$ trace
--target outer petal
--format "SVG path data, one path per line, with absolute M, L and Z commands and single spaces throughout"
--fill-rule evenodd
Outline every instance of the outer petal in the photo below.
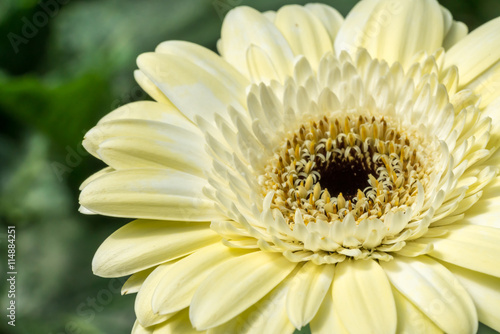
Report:
M 444 263 L 444 264 L 458 279 L 470 295 L 477 309 L 479 321 L 500 332 L 500 279 L 495 277 L 468 270 L 467 269 Z
M 438 327 L 424 314 L 403 295 L 398 290 L 393 287 L 392 289 L 397 309 L 398 321 L 397 334 L 409 334 L 418 333 L 437 334 L 444 332 Z
M 225 246 L 221 243 L 217 243 L 201 249 L 189 256 L 177 262 L 171 269 L 169 275 L 166 275 L 158 284 L 153 300 L 153 305 L 154 311 L 163 314 L 171 313 L 183 309 L 189 305 L 196 290 L 202 281 L 216 268 L 222 263 L 231 258 L 248 253 L 242 250 L 233 250 Z
M 294 332 L 295 328 L 289 320 L 286 311 L 286 298 L 289 287 L 290 279 L 286 279 L 264 297 L 257 303 L 236 317 L 218 327 L 212 328 L 207 331 L 210 334 L 221 334 L 234 333 L 257 334 L 268 333 L 291 334 Z
M 346 329 L 350 333 L 395 333 L 396 329 L 396 310 L 390 284 L 383 270 L 374 260 L 369 259 L 365 260 L 345 261 L 338 264 L 335 274 L 333 285 L 333 297 L 334 307 Z
M 232 105 L 240 109 L 245 103 L 245 85 L 237 78 L 233 77 L 221 67 L 221 70 L 212 68 L 210 63 L 201 64 L 193 62 L 180 55 L 161 53 L 146 53 L 138 56 L 137 63 L 140 69 L 167 97 L 187 118 L 194 121 L 197 114 L 213 121 L 215 114 L 225 115 L 228 106 Z
M 452 225 L 437 229 L 448 231 L 448 233 L 442 237 L 437 238 L 421 239 L 420 242 L 431 244 L 433 247 L 429 254 L 433 257 L 463 267 L 490 275 L 500 277 L 500 259 L 497 254 L 500 254 L 500 229 L 490 227 L 474 225 Z
M 155 268 L 156 267 L 152 267 L 135 273 L 130 276 L 124 284 L 121 291 L 122 295 L 125 295 L 133 293 L 137 293 L 140 289 L 140 288 L 149 275 Z
M 186 223 L 170 221 L 159 221 L 137 220 L 122 227 L 109 236 L 97 250 L 92 263 L 94 273 L 103 277 L 119 277 L 143 270 L 167 261 L 181 257 L 220 240 L 219 236 L 209 228 L 209 223 Z
M 366 0 L 358 3 L 347 16 L 337 36 L 335 43 L 335 49 L 338 53 L 343 50 L 351 52 L 361 47 L 366 48 L 373 57 L 386 60 L 390 64 L 399 61 L 406 66 L 413 56 L 420 51 L 426 51 L 430 53 L 441 47 L 444 36 L 444 27 L 443 14 L 439 5 L 436 0 L 424 0 L 420 1 L 408 0 Z
M 473 31 L 450 49 L 446 54 L 445 67 L 454 65 L 458 67 L 460 76 L 460 87 L 464 87 L 489 68 L 500 60 L 500 48 L 497 47 L 500 43 L 500 34 L 497 33 L 500 31 L 500 18 L 496 18 Z
M 190 317 L 193 324 L 199 330 L 217 326 L 233 318 L 254 304 L 280 283 L 298 264 L 290 262 L 279 253 L 268 253 L 259 251 L 242 256 L 226 262 L 220 266 L 201 283 L 191 302 Z
M 179 220 L 188 221 L 203 221 L 223 218 L 216 210 L 213 202 L 204 197 L 202 190 L 206 183 L 204 179 L 189 174 L 174 170 L 146 169 L 131 169 L 118 171 L 106 174 L 92 182 L 83 189 L 80 195 L 80 204 L 93 212 L 111 216 L 151 219 Z
M 471 208 L 465 212 L 465 218 L 464 222 L 472 224 L 496 228 L 500 228 L 500 219 L 497 218 L 500 216 L 500 177 L 496 177 L 483 189 L 483 194 L 478 202 Z M 494 161 L 493 164 L 499 163 L 498 161 Z M 497 155 L 500 156 L 497 151 Z
M 147 277 L 140 289 L 135 300 L 134 308 L 137 319 L 141 326 L 148 327 L 163 322 L 173 315 L 159 315 L 154 313 L 152 309 L 152 298 L 157 284 L 162 277 L 168 274 L 169 269 L 172 265 L 172 263 L 168 263 L 159 266 Z
M 198 334 L 205 333 L 205 331 L 196 331 L 191 324 L 189 317 L 189 313 L 188 308 L 184 310 L 179 312 L 163 323 L 156 326 L 153 334 L 176 334 L 180 333 L 185 334 Z
M 319 308 L 332 282 L 335 266 L 333 265 L 317 265 L 311 262 L 307 262 L 298 272 L 293 278 L 290 289 L 287 295 L 286 306 L 289 318 L 295 327 L 299 329 L 309 323 L 315 315 Z
M 311 12 L 315 16 L 320 20 L 328 33 L 330 37 L 332 45 L 335 40 L 335 38 L 340 28 L 344 21 L 343 16 L 335 9 L 329 6 L 324 4 L 315 3 L 305 4 L 305 8 Z
M 295 55 L 304 55 L 308 60 L 314 69 L 318 68 L 319 62 L 322 56 L 328 52 L 332 51 L 332 42 L 326 30 L 320 21 L 304 7 L 296 5 L 288 5 L 279 9 L 274 23 L 282 33 L 287 40 Z
M 316 315 L 310 323 L 311 332 L 315 334 L 329 334 L 333 333 L 338 334 L 349 334 L 340 319 L 338 313 L 334 307 L 332 295 L 331 286 L 329 291 L 326 295 Z
M 380 262 L 393 286 L 400 292 L 446 333 L 476 333 L 478 324 L 477 314 L 472 301 L 466 291 L 453 275 L 442 265 L 426 256 L 421 256 L 416 258 L 398 257 L 388 262 Z
M 271 59 L 279 77 L 278 79 L 283 79 L 292 72 L 293 53 L 285 38 L 269 19 L 254 9 L 244 6 L 231 10 L 226 16 L 222 25 L 221 38 L 219 45 L 219 50 L 225 59 L 249 78 L 249 71 L 247 67 L 246 54 L 247 50 L 251 45 L 255 45 L 261 48 Z

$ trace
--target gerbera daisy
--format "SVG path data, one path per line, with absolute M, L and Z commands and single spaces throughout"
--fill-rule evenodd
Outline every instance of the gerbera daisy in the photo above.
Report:
M 156 102 L 133 102 L 106 115 L 84 138 L 84 148 L 109 166 L 84 182 L 80 199 L 82 212 L 137 219 L 114 232 L 99 248 L 92 263 L 95 274 L 105 277 L 131 276 L 123 287 L 123 293 L 137 293 L 135 333 L 206 332 L 213 333 L 290 333 L 309 324 L 313 333 L 476 333 L 478 320 L 500 331 L 500 202 L 498 168 L 500 164 L 500 86 L 500 19 L 492 20 L 469 34 L 467 28 L 434 0 L 361 0 L 345 19 L 334 9 L 320 4 L 286 6 L 275 12 L 261 13 L 245 6 L 229 11 L 223 23 L 217 54 L 193 43 L 174 41 L 161 43 L 153 53 L 140 54 L 135 79 Z

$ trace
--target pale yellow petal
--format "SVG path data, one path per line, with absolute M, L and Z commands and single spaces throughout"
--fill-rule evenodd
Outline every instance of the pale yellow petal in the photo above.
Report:
M 190 317 L 192 322 L 197 329 L 205 329 L 217 326 L 233 318 L 254 304 L 274 288 L 294 269 L 297 264 L 290 262 L 279 253 L 268 253 L 259 251 L 235 258 L 221 265 L 201 283 L 192 300 L 190 310 Z
M 310 324 L 311 332 L 315 334 L 329 334 L 333 333 L 338 334 L 350 334 L 345 328 L 340 319 L 338 313 L 334 307 L 332 295 L 332 291 L 331 286 L 323 301 L 315 317 L 311 320 Z
M 229 321 L 217 327 L 211 328 L 206 332 L 209 334 L 221 334 L 234 333 L 257 334 L 268 333 L 291 334 L 296 330 L 288 318 L 286 310 L 286 298 L 291 279 L 287 278 L 269 293 L 259 301 L 241 314 Z
M 168 98 L 186 117 L 192 121 L 198 116 L 202 116 L 208 120 L 213 121 L 215 114 L 226 115 L 228 106 L 234 106 L 240 109 L 245 105 L 245 86 L 242 86 L 238 79 L 231 77 L 229 73 L 226 80 L 219 79 L 216 74 L 206 68 L 192 62 L 179 55 L 160 53 L 147 53 L 139 55 L 137 62 L 140 69 Z M 230 82 L 232 89 L 228 89 L 227 82 Z
M 171 105 L 173 106 L 171 102 L 165 95 L 143 72 L 139 70 L 134 70 L 134 78 L 141 88 L 151 97 L 156 101 L 162 104 Z
M 460 267 L 445 263 L 443 263 L 458 279 L 470 295 L 477 309 L 479 321 L 500 332 L 500 278 L 495 277 L 483 274 Z
M 462 22 L 457 21 L 453 21 L 449 31 L 448 31 L 443 42 L 443 47 L 447 50 L 448 50 L 457 43 L 465 37 L 467 36 L 468 32 L 468 27 Z
M 304 7 L 297 5 L 288 5 L 280 8 L 277 12 L 276 18 L 274 23 L 278 28 L 287 40 L 295 55 L 304 55 L 310 63 L 314 69 L 317 69 L 321 58 L 325 54 L 332 51 L 333 47 L 332 42 L 326 30 L 320 21 Z
M 144 282 L 149 275 L 155 268 L 156 267 L 152 267 L 135 273 L 130 276 L 127 280 L 122 287 L 121 291 L 122 295 L 125 295 L 133 293 L 137 293 Z
M 286 305 L 289 318 L 295 327 L 299 329 L 309 323 L 315 315 L 319 308 L 332 282 L 335 266 L 333 265 L 317 265 L 311 262 L 307 262 L 297 273 L 292 280 L 289 292 L 287 296 Z
M 101 142 L 97 153 L 104 162 L 117 170 L 137 168 L 170 168 L 202 177 L 204 176 L 203 171 L 207 166 L 211 164 L 211 160 L 206 153 L 203 148 L 197 145 L 192 141 L 187 138 L 183 140 L 168 142 L 138 137 L 114 137 Z
M 254 9 L 245 6 L 241 6 L 230 11 L 226 16 L 223 23 L 221 33 L 221 39 L 219 45 L 219 50 L 224 58 L 231 64 L 249 78 L 246 57 L 247 50 L 252 44 L 261 48 L 268 56 L 272 61 L 280 78 L 284 79 L 286 76 L 291 74 L 293 61 L 293 53 L 287 41 L 273 23 L 262 14 Z
M 478 324 L 477 314 L 473 303 L 465 289 L 447 269 L 427 256 L 421 256 L 415 258 L 399 257 L 387 262 L 380 262 L 389 279 L 394 287 L 419 309 L 433 322 L 446 333 L 467 334 L 476 332 Z
M 343 50 L 352 52 L 361 47 L 366 48 L 373 57 L 386 60 L 390 64 L 399 61 L 404 65 L 408 65 L 413 56 L 422 50 L 432 53 L 441 47 L 444 36 L 444 27 L 443 14 L 439 5 L 436 0 L 424 0 L 420 1 L 408 0 L 366 0 L 358 3 L 347 16 L 337 35 L 335 43 L 335 49 L 337 53 Z
M 315 16 L 319 19 L 325 28 L 329 35 L 332 45 L 335 40 L 335 38 L 340 28 L 344 21 L 343 16 L 334 8 L 324 4 L 316 3 L 305 4 L 305 8 L 311 12 Z
M 194 124 L 185 117 L 171 102 L 165 103 L 159 103 L 151 101 L 135 101 L 121 106 L 109 113 L 99 120 L 98 124 L 115 120 L 145 120 L 156 121 L 180 127 L 193 132 L 198 133 L 199 131 Z
M 455 65 L 459 68 L 460 87 L 464 87 L 489 68 L 500 60 L 500 48 L 497 47 L 500 43 L 500 34 L 497 32 L 500 31 L 500 17 L 490 21 L 473 31 L 450 49 L 446 54 L 445 67 Z
M 96 179 L 111 172 L 115 171 L 114 169 L 110 167 L 106 167 L 97 172 L 93 174 L 85 180 L 82 183 L 79 188 L 79 190 L 81 190 L 87 186 L 90 183 Z
M 340 318 L 343 324 L 349 333 L 395 333 L 396 329 L 396 322 L 397 318 L 395 304 L 390 284 L 384 272 L 378 263 L 373 260 L 363 260 L 345 261 L 338 264 L 335 273 L 332 292 L 334 307 Z
M 463 267 L 490 275 L 500 277 L 500 259 L 498 255 L 500 252 L 500 229 L 491 227 L 468 224 L 455 224 L 435 229 L 442 229 L 449 232 L 442 237 L 423 239 L 418 242 L 431 244 L 434 248 L 428 253 L 433 257 Z
M 97 275 L 104 277 L 118 277 L 128 275 L 177 258 L 190 254 L 203 247 L 219 241 L 220 237 L 209 228 L 209 223 L 187 223 L 171 221 L 136 220 L 122 227 L 109 236 L 97 250 L 92 263 L 93 272 Z
M 152 309 L 152 298 L 157 285 L 163 276 L 167 275 L 169 270 L 173 263 L 168 263 L 159 266 L 148 276 L 140 288 L 135 300 L 134 308 L 137 319 L 141 326 L 146 327 L 152 326 L 160 323 L 170 318 L 173 315 L 163 315 L 155 314 Z
M 396 304 L 398 320 L 397 323 L 397 334 L 410 334 L 418 333 L 439 334 L 444 332 L 414 305 L 402 294 L 394 287 L 392 289 Z
M 151 334 L 180 334 L 178 333 L 187 334 L 202 334 L 206 331 L 196 331 L 191 324 L 189 317 L 189 311 L 190 310 L 186 309 L 179 312 L 164 322 L 155 326 L 154 332 Z
M 166 123 L 154 120 L 136 119 L 115 119 L 100 123 L 85 134 L 83 145 L 88 152 L 99 158 L 101 158 L 97 152 L 101 143 L 109 139 L 116 137 L 135 137 L 158 141 L 173 142 L 177 142 L 179 145 L 186 144 L 185 140 L 189 137 L 193 145 L 197 144 L 201 146 L 204 142 L 201 133 L 197 130 Z M 184 122 L 192 127 L 192 123 Z M 147 109 L 142 112 L 147 113 Z
M 100 214 L 119 217 L 191 221 L 205 221 L 215 219 L 223 219 L 216 209 L 214 203 L 203 195 L 202 190 L 207 181 L 193 175 L 174 170 L 160 169 L 132 169 L 112 172 L 102 176 L 89 184 L 83 189 L 80 195 L 80 204 L 90 210 Z
M 221 243 L 217 243 L 200 249 L 191 255 L 177 262 L 170 270 L 170 274 L 165 276 L 159 283 L 155 294 L 153 298 L 153 307 L 155 311 L 164 314 L 170 313 L 181 310 L 189 305 L 196 290 L 202 281 L 217 267 L 229 259 L 246 254 L 249 251 L 228 248 Z
M 479 108 L 484 108 L 488 107 L 494 100 L 500 97 L 500 57 L 497 62 L 478 76 L 467 85 L 467 88 L 472 89 L 475 93 L 481 97 Z M 497 108 L 497 113 L 494 115 L 492 115 L 493 120 L 497 122 L 499 117 Z M 500 23 L 499 28 L 500 30 Z

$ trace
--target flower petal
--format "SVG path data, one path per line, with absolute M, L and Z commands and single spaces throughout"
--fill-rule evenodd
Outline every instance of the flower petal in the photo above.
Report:
M 458 279 L 470 295 L 477 309 L 479 321 L 500 332 L 500 279 L 498 278 L 483 274 L 460 267 L 445 263 L 443 263 Z
M 371 332 L 380 333 L 395 333 L 396 329 L 396 320 L 397 318 L 395 304 L 389 282 L 383 270 L 373 259 L 363 260 L 345 261 L 338 264 L 335 273 L 333 285 L 333 297 L 334 307 L 338 313 L 343 324 L 349 333 L 367 333 Z
M 222 70 L 212 68 L 208 63 L 206 68 L 179 55 L 160 53 L 145 53 L 138 56 L 137 63 L 140 69 L 167 97 L 189 120 L 194 121 L 197 115 L 201 115 L 209 120 L 213 120 L 216 114 L 226 114 L 228 106 L 240 107 L 245 104 L 245 86 L 237 79 Z M 218 75 L 226 79 L 221 81 Z
M 420 333 L 438 334 L 444 332 L 414 305 L 402 294 L 397 289 L 393 287 L 392 290 L 396 304 L 397 309 L 398 321 L 397 333 L 403 334 Z
M 198 331 L 193 328 L 189 319 L 189 310 L 185 309 L 177 313 L 166 321 L 156 326 L 152 334 L 176 334 L 180 333 L 185 334 L 201 334 L 206 332 L 204 331 Z
M 152 309 L 152 299 L 156 286 L 163 276 L 167 275 L 169 270 L 173 263 L 168 263 L 159 266 L 147 277 L 136 296 L 134 308 L 137 319 L 141 326 L 146 327 L 153 326 L 166 320 L 173 315 L 163 315 L 155 314 Z
M 418 242 L 430 244 L 434 247 L 429 251 L 429 255 L 438 259 L 463 267 L 490 275 L 500 277 L 500 259 L 497 254 L 500 254 L 500 229 L 490 227 L 467 224 L 453 225 L 438 228 L 449 232 L 442 237 L 432 238 L 423 238 Z
M 477 314 L 472 301 L 467 293 L 454 276 L 443 266 L 427 256 L 421 256 L 416 258 L 398 257 L 391 261 L 380 263 L 389 279 L 396 289 L 400 292 L 446 333 L 476 333 L 478 324 Z
M 189 305 L 196 290 L 202 281 L 218 266 L 228 260 L 236 256 L 240 256 L 248 252 L 241 250 L 230 249 L 221 243 L 217 243 L 200 249 L 191 255 L 177 262 L 170 270 L 169 275 L 166 275 L 158 284 L 153 300 L 153 310 L 161 314 L 166 314 L 181 310 Z
M 311 332 L 317 334 L 329 334 L 333 333 L 338 334 L 349 334 L 340 319 L 338 313 L 334 307 L 331 286 L 323 301 L 318 311 L 315 316 L 310 323 Z
M 274 23 L 282 33 L 287 40 L 295 55 L 304 55 L 310 63 L 314 69 L 318 68 L 319 62 L 323 55 L 332 50 L 332 42 L 326 30 L 320 21 L 304 7 L 297 5 L 288 5 L 280 8 L 277 12 L 276 18 Z
M 286 298 L 290 283 L 290 279 L 287 278 L 257 303 L 233 319 L 217 327 L 211 328 L 206 332 L 210 334 L 218 334 L 237 333 L 254 334 L 269 333 L 292 334 L 296 329 L 289 320 L 286 311 Z
M 500 29 L 500 18 L 497 18 L 484 24 L 472 32 L 455 45 L 446 53 L 445 68 L 454 65 L 458 67 L 460 75 L 460 87 L 464 87 L 486 70 L 499 61 L 500 57 L 500 49 L 497 47 L 500 42 L 500 36 L 498 32 Z
M 247 49 L 252 45 L 260 47 L 268 56 L 272 60 L 274 67 L 279 75 L 279 79 L 283 80 L 286 76 L 291 74 L 293 59 L 293 53 L 289 45 L 284 37 L 271 21 L 253 8 L 242 6 L 229 11 L 225 18 L 222 26 L 221 39 L 219 45 L 219 51 L 226 60 L 245 75 L 249 77 L 246 58 Z
M 385 60 L 390 64 L 398 61 L 407 66 L 412 57 L 420 51 L 426 51 L 432 53 L 441 46 L 444 36 L 444 27 L 443 14 L 439 5 L 436 0 L 424 0 L 420 1 L 408 0 L 399 1 L 389 0 L 366 0 L 358 3 L 349 13 L 339 31 L 335 43 L 335 49 L 337 53 L 343 50 L 352 52 L 361 47 L 366 48 L 373 57 Z M 421 20 L 415 20 L 414 17 L 426 17 Z
M 324 4 L 316 3 L 310 3 L 305 5 L 305 8 L 311 12 L 315 16 L 319 19 L 328 33 L 331 40 L 332 45 L 339 30 L 344 21 L 343 16 L 334 8 Z
M 209 228 L 209 223 L 186 223 L 171 221 L 160 221 L 136 220 L 124 226 L 113 233 L 101 244 L 94 257 L 92 264 L 93 272 L 97 275 L 104 277 L 118 277 L 128 275 L 189 254 L 200 248 L 219 241 L 220 237 Z
M 204 197 L 202 190 L 205 185 L 206 181 L 193 175 L 174 170 L 146 169 L 132 169 L 112 172 L 104 175 L 92 182 L 83 189 L 80 195 L 80 204 L 91 211 L 110 216 L 136 218 L 193 221 L 205 221 L 215 219 L 223 219 L 216 209 L 212 201 Z
M 311 262 L 307 262 L 293 278 L 290 289 L 287 295 L 286 306 L 290 320 L 295 327 L 299 329 L 309 323 L 315 315 L 319 308 L 332 282 L 335 266 L 333 265 L 316 265 Z
M 201 283 L 192 300 L 190 310 L 190 318 L 195 327 L 199 330 L 217 326 L 233 318 L 251 306 L 264 296 L 275 287 L 294 269 L 297 264 L 290 262 L 279 253 L 268 253 L 259 251 L 235 258 L 221 265 Z
M 118 170 L 137 168 L 170 168 L 203 177 L 203 170 L 211 161 L 201 146 L 193 145 L 194 141 L 187 139 L 182 142 L 168 142 L 138 137 L 115 137 L 102 142 L 99 146 L 97 153 L 105 163 Z
M 122 287 L 121 292 L 122 295 L 125 295 L 133 293 L 137 293 L 144 282 L 149 275 L 155 268 L 156 267 L 152 267 L 135 273 L 130 276 L 127 280 Z

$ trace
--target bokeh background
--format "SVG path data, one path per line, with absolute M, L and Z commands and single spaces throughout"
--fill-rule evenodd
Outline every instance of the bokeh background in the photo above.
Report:
M 134 296 L 120 296 L 119 289 L 124 280 L 93 277 L 91 266 L 93 254 L 103 240 L 129 220 L 97 216 L 85 216 L 78 213 L 78 186 L 86 177 L 104 166 L 87 154 L 81 146 L 82 135 L 103 116 L 119 106 L 137 100 L 150 99 L 134 81 L 135 58 L 142 52 L 152 51 L 156 45 L 165 40 L 176 39 L 194 42 L 214 50 L 224 15 L 232 8 L 239 5 L 249 5 L 263 11 L 277 8 L 288 3 L 304 4 L 308 1 L 257 0 L 253 1 L 233 0 L 102 0 L 98 1 L 58 0 L 43 1 L 31 0 L 0 0 L 0 221 L 1 269 L 0 298 L 0 333 L 82 334 L 89 333 L 129 333 L 135 319 L 133 311 Z M 473 1 L 441 0 L 442 4 L 451 10 L 455 18 L 474 28 L 500 14 L 500 0 L 479 0 Z M 17 233 L 17 316 L 15 328 L 7 326 L 6 233 L 8 225 L 15 225 Z M 353 0 L 330 0 L 325 2 L 335 7 L 345 15 L 357 1 Z M 482 325 L 480 333 L 497 333 Z

